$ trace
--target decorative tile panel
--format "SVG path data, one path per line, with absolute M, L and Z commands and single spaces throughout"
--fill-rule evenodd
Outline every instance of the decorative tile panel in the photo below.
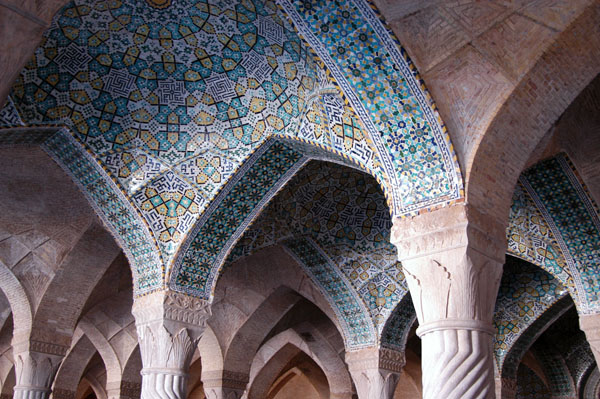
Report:
M 373 140 L 382 162 L 383 168 L 393 187 L 393 214 L 398 216 L 457 199 L 462 197 L 462 179 L 449 138 L 431 100 L 404 50 L 385 27 L 372 6 L 364 0 L 320 1 L 278 0 L 300 34 L 310 45 L 324 63 L 348 98 Z
M 525 172 L 520 180 L 533 200 L 556 239 L 565 259 L 565 268 L 572 277 L 574 287 L 570 289 L 578 309 L 581 313 L 591 313 L 600 309 L 600 222 L 596 206 L 577 176 L 573 165 L 563 153 L 554 158 L 540 163 Z
M 508 256 L 504 268 L 503 275 L 495 307 L 494 324 L 496 331 L 494 338 L 494 350 L 498 370 L 503 370 L 503 364 L 508 354 L 512 351 L 513 347 L 526 331 L 537 320 L 559 300 L 568 295 L 568 291 L 553 277 L 540 268 L 519 259 Z

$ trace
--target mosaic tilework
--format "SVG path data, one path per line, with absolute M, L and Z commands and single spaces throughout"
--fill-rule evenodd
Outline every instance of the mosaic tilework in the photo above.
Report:
M 225 259 L 234 244 L 252 221 L 285 182 L 289 180 L 306 161 L 301 154 L 279 142 L 271 140 L 265 143 L 259 151 L 255 152 L 245 165 L 248 169 L 236 175 L 237 179 L 230 180 L 229 184 L 212 203 L 189 236 L 184 246 L 185 251 L 181 251 L 169 280 L 169 284 L 172 289 L 211 299 L 218 274 Z
M 515 189 L 509 217 L 509 225 L 507 229 L 508 253 L 532 263 L 540 267 L 554 276 L 566 287 L 575 294 L 573 279 L 568 268 L 562 251 L 543 215 L 535 204 L 527 191 L 519 182 Z
M 429 97 L 420 84 L 413 67 L 366 3 L 357 2 L 370 33 L 369 44 L 385 52 L 385 66 L 394 71 L 385 84 L 390 86 L 396 115 L 386 122 L 383 110 L 366 108 L 365 88 L 347 84 L 349 77 L 323 63 L 296 32 L 299 20 L 293 25 L 274 2 L 257 0 L 170 2 L 157 9 L 148 2 L 132 0 L 75 0 L 60 11 L 44 36 L 40 47 L 15 83 L 11 96 L 19 112 L 4 112 L 4 123 L 59 124 L 66 127 L 83 143 L 139 211 L 157 243 L 167 276 L 181 266 L 174 260 L 181 247 L 217 195 L 241 167 L 245 160 L 271 137 L 288 137 L 321 150 L 317 158 L 330 157 L 374 174 L 397 215 L 450 201 L 463 196 L 460 175 L 450 144 Z
M 569 296 L 565 296 L 559 300 L 549 309 L 545 312 L 528 327 L 519 337 L 510 350 L 505 356 L 501 372 L 503 376 L 510 378 L 515 378 L 520 363 L 527 351 L 529 351 L 543 333 L 557 321 L 562 316 L 574 308 L 573 303 Z
M 395 249 L 388 241 L 391 224 L 385 200 L 375 180 L 370 176 L 355 170 L 328 163 L 314 161 L 306 165 L 282 190 L 277 197 L 245 233 L 230 255 L 229 262 L 287 238 L 310 236 L 336 265 L 351 284 L 352 291 L 366 306 L 377 331 L 380 335 L 389 316 L 408 291 Z
M 0 109 L 0 127 L 4 126 L 8 126 L 12 127 L 17 126 L 22 126 L 23 122 L 11 98 L 10 95 L 7 99 L 6 103 L 2 109 Z
M 575 289 L 574 297 L 579 311 L 583 313 L 589 313 L 600 308 L 600 270 L 598 266 L 600 262 L 600 221 L 596 208 L 575 173 L 574 167 L 563 153 L 552 159 L 542 162 L 525 172 L 521 178 L 521 182 L 531 196 L 556 238 L 566 260 L 566 267 L 572 276 Z
M 544 350 L 534 350 L 535 357 L 540 363 L 549 383 L 549 388 L 554 397 L 572 398 L 577 397 L 576 390 L 573 380 L 562 356 L 557 352 L 554 349 L 544 348 Z
M 376 345 L 376 334 L 373 325 L 361 300 L 355 296 L 349 286 L 348 282 L 340 272 L 336 264 L 310 239 L 306 238 L 292 239 L 284 241 L 285 246 L 304 268 L 329 299 L 341 323 L 345 333 L 346 349 L 354 349 Z
M 559 300 L 568 295 L 567 290 L 553 277 L 541 269 L 526 262 L 509 256 L 504 266 L 503 276 L 495 306 L 494 323 L 496 334 L 494 338 L 494 346 L 496 362 L 499 370 L 503 369 L 504 360 L 513 347 L 529 327 L 543 314 L 547 311 Z
M 596 362 L 588 342 L 584 334 L 582 332 L 570 343 L 570 347 L 564 354 L 567 366 L 572 376 L 578 391 L 582 388 L 582 383 L 586 374 L 590 368 L 595 366 Z
M 380 344 L 385 347 L 404 352 L 409 332 L 416 320 L 416 315 L 413 303 L 409 292 L 407 293 L 401 301 L 396 306 L 396 307 L 388 319 L 381 333 L 380 340 Z
M 398 215 L 409 213 L 421 208 L 461 198 L 462 180 L 449 139 L 433 106 L 431 99 L 416 76 L 416 71 L 403 50 L 386 29 L 369 4 L 363 0 L 320 1 L 278 0 L 304 39 L 308 41 L 328 68 L 346 95 L 372 137 L 383 162 L 383 166 L 395 190 L 392 195 L 395 200 L 393 212 Z
M 127 0 L 85 2 L 77 0 L 64 8 L 57 17 L 31 62 L 22 73 L 13 88 L 12 97 L 28 123 L 60 123 L 66 125 L 91 149 L 98 160 L 111 174 L 144 215 L 168 265 L 183 239 L 202 211 L 243 161 L 271 134 L 297 131 L 307 97 L 321 86 L 319 68 L 312 55 L 274 4 L 248 1 L 231 2 L 215 1 L 174 2 L 160 11 L 141 1 Z M 183 214 L 173 218 L 159 206 L 148 206 L 148 200 L 166 197 L 190 200 L 190 207 Z
M 517 381 L 517 392 L 516 397 L 519 399 L 546 399 L 552 396 L 548 388 L 536 373 L 528 367 L 523 364 L 519 366 Z

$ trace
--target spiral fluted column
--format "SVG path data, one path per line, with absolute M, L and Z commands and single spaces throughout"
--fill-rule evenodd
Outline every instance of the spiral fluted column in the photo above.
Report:
M 502 272 L 506 247 L 505 226 L 462 203 L 414 217 L 394 220 L 391 242 L 398 247 L 399 259 L 402 263 L 419 322 L 417 333 L 422 342 L 423 399 L 495 398 L 492 337 L 494 333 L 492 326 L 493 312 Z
M 206 301 L 183 294 L 170 291 L 161 291 L 139 298 L 135 300 L 132 312 L 135 318 L 143 367 L 141 372 L 142 376 L 141 399 L 181 399 L 185 398 L 190 363 L 194 352 L 201 337 L 206 327 L 206 321 L 210 315 L 210 307 Z

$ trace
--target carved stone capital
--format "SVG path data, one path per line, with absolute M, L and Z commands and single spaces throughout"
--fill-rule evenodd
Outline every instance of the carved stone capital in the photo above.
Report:
M 501 278 L 506 248 L 505 233 L 498 224 L 464 205 L 457 205 L 406 219 L 395 219 L 391 240 L 398 248 L 399 259 L 402 263 L 419 322 L 422 327 L 426 324 L 446 319 L 484 321 L 491 327 L 494 306 Z
M 185 397 L 185 392 L 189 367 L 193 354 L 206 327 L 207 320 L 210 316 L 210 306 L 207 301 L 172 291 L 160 291 L 135 299 L 132 312 L 136 320 L 136 325 L 143 367 L 142 372 L 142 398 L 159 398 L 172 399 Z
M 393 222 L 390 241 L 397 247 L 400 261 L 427 256 L 453 249 L 468 246 L 503 265 L 507 246 L 506 237 L 506 225 L 496 220 L 472 207 L 465 204 L 458 204 L 453 206 L 441 208 L 430 212 L 411 217 L 401 218 L 396 218 Z
M 392 349 L 372 347 L 355 351 L 347 352 L 345 359 L 349 367 L 349 370 L 373 370 L 373 369 L 398 373 L 401 373 L 405 363 L 405 357 L 404 353 Z
M 164 322 L 167 328 L 171 325 L 181 326 L 184 325 L 189 328 L 200 328 L 203 330 L 206 326 L 207 319 L 211 316 L 210 303 L 206 300 L 190 296 L 186 294 L 168 290 L 151 293 L 147 295 L 136 298 L 133 305 L 132 312 L 136 320 L 136 325 L 148 324 L 155 322 Z
M 14 389 L 14 399 L 26 399 L 45 399 L 49 396 L 54 378 L 64 356 L 38 352 L 29 350 L 14 354 L 16 383 Z

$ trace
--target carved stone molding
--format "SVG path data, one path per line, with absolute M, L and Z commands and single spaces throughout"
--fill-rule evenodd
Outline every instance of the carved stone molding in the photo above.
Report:
M 235 372 L 227 370 L 215 370 L 211 371 L 203 372 L 202 377 L 203 385 L 205 388 L 210 387 L 221 387 L 244 391 L 249 381 L 249 376 L 244 373 Z
M 18 353 L 30 351 L 32 352 L 41 353 L 63 357 L 65 356 L 69 348 L 65 346 L 52 343 L 45 342 L 34 340 L 27 339 L 19 340 L 13 339 L 12 346 L 14 351 Z
M 451 249 L 468 246 L 503 264 L 507 246 L 506 237 L 506 224 L 501 223 L 476 209 L 465 204 L 458 204 L 453 206 L 441 208 L 430 212 L 411 217 L 398 218 L 393 221 L 390 241 L 398 248 L 399 260 L 402 261 L 417 257 L 427 256 Z
M 350 370 L 368 370 L 373 369 L 384 370 L 400 374 L 405 364 L 405 357 L 404 353 L 392 349 L 384 348 L 378 348 L 374 347 L 355 351 L 347 352 L 345 358 Z
M 411 219 L 395 219 L 391 242 L 397 246 L 399 259 L 402 263 L 421 329 L 428 323 L 451 319 L 467 323 L 471 320 L 482 320 L 491 328 L 494 306 L 502 273 L 506 243 L 505 232 L 500 233 L 498 224 L 475 211 L 470 210 L 464 205 L 458 205 L 417 216 Z M 476 222 L 466 219 L 472 216 Z M 490 230 L 485 230 L 487 224 Z
M 170 321 L 187 324 L 192 327 L 198 327 L 205 328 L 207 319 L 211 316 L 210 304 L 208 301 L 181 293 L 172 291 L 160 291 L 136 298 L 133 305 L 132 312 L 136 320 L 136 325 L 145 324 L 155 321 Z

